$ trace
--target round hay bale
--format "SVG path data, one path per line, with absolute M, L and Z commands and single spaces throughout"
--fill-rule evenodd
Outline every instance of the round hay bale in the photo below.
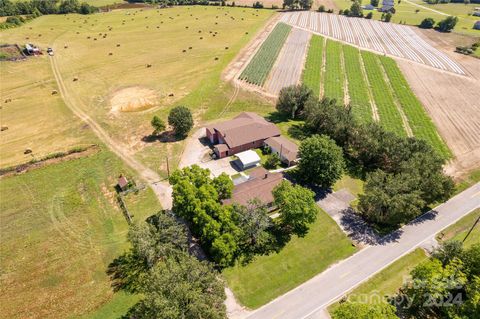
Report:
M 74 82 L 78 81 L 78 77 L 75 76 L 73 79 Z
M 216 23 L 215 21 L 215 25 L 218 25 L 217 21 Z
M 120 44 L 116 44 L 116 47 L 120 47 Z
M 98 39 L 96 38 L 92 39 L 95 41 Z
M 1 126 L 0 131 L 4 131 L 8 130 L 8 127 L 6 126 Z
M 198 38 L 201 40 L 203 40 L 203 37 Z
M 54 95 L 58 94 L 58 91 L 56 90 L 52 90 L 51 94 Z
M 190 45 L 189 49 L 191 50 L 192 48 Z
M 29 148 L 25 149 L 24 153 L 25 155 L 33 153 L 31 152 L 33 151 Z
M 187 51 L 184 49 L 181 51 L 184 53 Z
M 38 34 L 38 37 L 41 37 L 42 35 L 43 34 Z
M 214 59 L 215 61 L 219 59 L 220 58 L 216 57 Z
M 169 93 L 168 95 L 169 97 L 173 97 L 174 95 L 174 93 Z
M 227 46 L 226 45 L 225 50 L 228 50 L 230 48 Z
M 147 68 L 151 68 L 152 66 L 152 64 L 147 64 L 146 66 Z
M 64 49 L 67 49 L 68 47 L 68 45 L 64 45 Z
M 108 55 L 111 56 L 114 54 L 111 52 L 110 51 Z

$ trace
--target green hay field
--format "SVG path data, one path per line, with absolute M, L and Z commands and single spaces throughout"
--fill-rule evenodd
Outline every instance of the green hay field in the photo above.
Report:
M 2 306 L 2 318 L 63 318 L 83 314 L 96 309 L 112 297 L 109 278 L 106 274 L 107 265 L 127 247 L 126 236 L 128 225 L 115 199 L 114 186 L 118 175 L 123 173 L 130 177 L 131 172 L 115 157 L 105 149 L 90 156 L 40 168 L 21 175 L 3 178 L 0 183 L 0 211 L 2 240 L 0 246 L 2 275 L 0 279 L 0 302 Z M 132 193 L 126 197 L 126 204 L 135 220 L 141 220 L 159 210 L 160 206 L 151 190 L 147 188 L 136 195 Z
M 0 97 L 0 114 L 2 126 L 9 128 L 1 132 L 0 149 L 0 169 L 29 161 L 34 158 L 40 158 L 50 153 L 67 150 L 73 147 L 94 142 L 93 136 L 84 128 L 82 124 L 66 107 L 59 95 L 52 95 L 52 91 L 57 89 L 48 61 L 40 57 L 18 62 L 0 62 L 1 74 Z M 32 154 L 23 154 L 27 148 L 32 150 Z M 10 98 L 11 102 L 4 103 Z
M 67 90 L 70 102 L 79 107 L 102 126 L 112 136 L 130 152 L 161 175 L 166 177 L 166 167 L 164 157 L 169 156 L 172 167 L 176 165 L 183 146 L 182 142 L 142 142 L 143 138 L 151 134 L 150 119 L 155 114 L 166 120 L 168 112 L 174 105 L 183 104 L 192 109 L 197 124 L 205 118 L 211 118 L 222 113 L 233 91 L 231 87 L 221 81 L 221 73 L 227 65 L 274 13 L 270 10 L 259 10 L 240 8 L 194 6 L 163 9 L 139 9 L 119 10 L 86 16 L 76 15 L 57 15 L 43 16 L 18 28 L 2 31 L 2 42 L 24 44 L 27 40 L 43 48 L 52 47 L 55 52 L 54 59 Z M 31 67 L 25 66 L 21 72 L 11 73 L 12 82 L 27 78 L 29 83 L 49 85 L 40 88 L 42 95 L 50 97 L 51 89 L 56 87 L 50 72 L 47 76 L 51 57 L 44 55 L 17 64 L 34 63 Z M 136 112 L 112 111 L 111 100 L 119 91 L 128 88 L 150 89 L 156 96 Z M 9 146 L 16 154 L 23 151 L 25 144 L 11 141 Z M 28 139 L 31 134 L 15 130 L 17 140 Z M 35 94 L 27 90 L 22 97 L 28 101 L 35 101 Z M 237 109 L 245 103 L 238 101 L 229 107 L 229 111 Z M 2 93 L 17 98 L 19 94 L 14 91 L 4 91 L 2 86 Z M 9 163 L 23 160 L 20 156 L 15 158 L 8 156 Z M 53 123 L 54 118 L 48 117 L 41 123 Z M 23 125 L 34 126 L 36 121 L 28 121 Z M 2 61 L 2 67 L 13 68 Z M 32 76 L 41 80 L 31 80 Z M 66 145 L 72 142 L 63 141 Z

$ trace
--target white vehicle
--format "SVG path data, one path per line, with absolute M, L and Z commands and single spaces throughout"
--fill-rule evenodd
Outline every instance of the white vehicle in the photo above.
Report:
M 47 53 L 51 56 L 55 55 L 54 54 L 53 49 L 49 47 L 47 50 Z

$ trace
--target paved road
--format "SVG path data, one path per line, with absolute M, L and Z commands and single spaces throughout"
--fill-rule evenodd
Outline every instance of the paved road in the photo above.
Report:
M 436 234 L 476 208 L 480 207 L 480 182 L 473 186 L 420 218 L 404 227 L 396 234 L 382 244 L 367 247 L 349 258 L 337 264 L 298 287 L 278 298 L 249 315 L 247 319 L 302 319 L 325 318 L 324 310 L 328 305 L 337 300 L 364 281 L 399 258 L 432 239 Z

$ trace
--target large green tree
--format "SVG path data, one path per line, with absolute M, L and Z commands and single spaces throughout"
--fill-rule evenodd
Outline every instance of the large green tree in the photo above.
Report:
M 480 245 L 475 245 L 466 250 L 458 243 L 447 242 L 441 244 L 428 261 L 422 263 L 413 269 L 411 273 L 411 280 L 405 283 L 400 290 L 399 295 L 395 300 L 400 301 L 399 308 L 404 318 L 416 318 L 420 319 L 441 318 L 469 319 L 480 317 Z
M 275 239 L 272 233 L 272 230 L 274 226 L 272 219 L 268 216 L 268 212 L 263 202 L 255 198 L 250 200 L 246 206 L 240 205 L 233 205 L 233 215 L 241 232 L 239 243 L 240 248 L 245 261 L 248 262 L 256 255 L 266 254 L 270 252 Z
M 196 319 L 200 318 L 221 319 L 226 318 L 226 311 L 224 303 L 225 298 L 224 285 L 219 279 L 218 275 L 208 263 L 199 261 L 193 257 L 185 254 L 164 261 L 155 265 L 143 279 L 141 292 L 143 297 L 139 303 L 132 308 L 128 315 L 130 318 L 161 319 Z
M 192 128 L 194 123 L 191 111 L 187 107 L 183 106 L 178 106 L 173 108 L 170 112 L 168 116 L 168 124 L 173 127 L 175 134 L 180 137 L 185 137 Z
M 421 214 L 421 210 L 425 205 L 425 201 L 422 200 L 420 191 L 412 189 L 414 182 L 408 174 L 400 174 L 396 175 L 386 173 L 379 170 L 368 175 L 364 188 L 364 193 L 359 195 L 359 203 L 358 208 L 360 212 L 368 221 L 385 226 L 396 226 L 409 221 L 413 218 Z
M 318 209 L 317 205 L 315 201 L 313 192 L 299 185 L 293 185 L 287 181 L 283 181 L 273 189 L 274 202 L 279 212 L 278 222 L 282 230 L 284 235 L 294 234 L 300 237 L 304 236 L 308 231 L 309 225 L 315 221 L 317 217 Z
M 282 88 L 279 94 L 276 106 L 277 111 L 293 119 L 297 117 L 301 117 L 303 115 L 305 106 L 308 100 L 313 97 L 313 91 L 306 86 L 302 84 L 300 85 L 295 85 Z
M 458 17 L 452 16 L 450 16 L 438 22 L 437 27 L 438 30 L 442 32 L 449 32 L 454 29 L 458 21 Z
M 202 247 L 210 254 L 212 258 L 219 266 L 223 267 L 232 265 L 239 253 L 238 250 L 237 239 L 239 234 L 239 230 L 232 217 L 231 207 L 222 205 L 221 200 L 225 198 L 231 190 L 232 186 L 231 181 L 227 181 L 222 175 L 214 179 L 210 179 L 210 171 L 207 169 L 203 169 L 196 165 L 173 172 L 169 179 L 170 183 L 173 187 L 173 212 L 187 221 L 191 225 L 191 230 L 201 241 Z
M 341 148 L 337 146 L 333 140 L 326 136 L 315 135 L 304 140 L 299 147 L 299 155 L 298 174 L 302 181 L 320 186 L 325 188 L 329 188 L 342 176 L 344 167 L 345 165 Z

